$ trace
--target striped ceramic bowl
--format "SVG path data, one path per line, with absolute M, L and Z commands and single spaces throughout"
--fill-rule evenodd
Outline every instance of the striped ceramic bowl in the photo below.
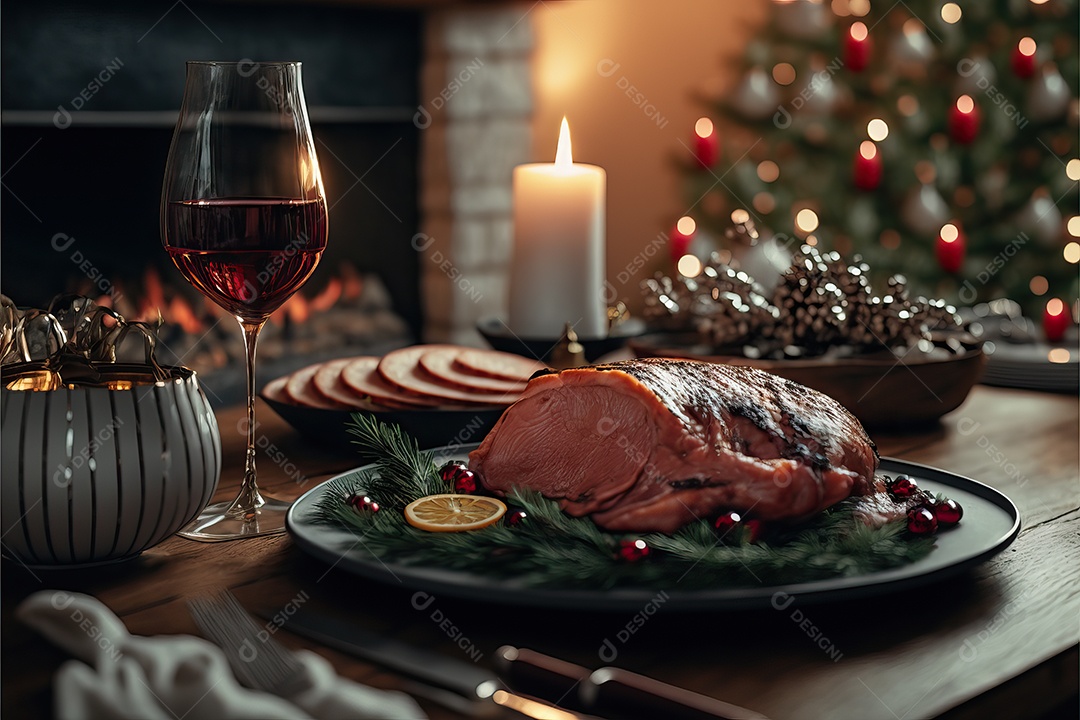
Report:
M 174 367 L 171 380 L 147 384 L 120 382 L 119 389 L 80 387 L 41 391 L 3 390 L 0 406 L 0 529 L 3 554 L 29 566 L 72 566 L 126 559 L 166 539 L 198 515 L 209 502 L 219 479 L 221 454 L 218 424 L 194 372 Z

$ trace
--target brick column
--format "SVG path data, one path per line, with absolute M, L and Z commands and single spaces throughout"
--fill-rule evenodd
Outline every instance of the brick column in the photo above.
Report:
M 480 317 L 506 315 L 508 266 L 512 240 L 512 168 L 530 160 L 532 93 L 531 58 L 534 41 L 528 3 L 493 8 L 446 9 L 429 14 L 426 30 L 426 54 L 421 80 L 422 104 L 417 113 L 417 124 L 422 128 L 420 182 L 421 232 L 413 241 L 421 257 L 421 284 L 426 320 L 423 339 L 434 342 L 483 343 L 473 328 Z

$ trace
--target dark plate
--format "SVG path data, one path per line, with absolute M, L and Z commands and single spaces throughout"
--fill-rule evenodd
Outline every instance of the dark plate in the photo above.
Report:
M 546 362 L 561 338 L 521 338 L 514 334 L 500 318 L 491 317 L 480 320 L 477 324 L 477 330 L 493 349 L 524 356 Z M 593 362 L 598 358 L 621 348 L 629 339 L 643 334 L 647 330 L 644 322 L 634 317 L 612 328 L 610 336 L 603 338 L 579 338 L 587 360 Z
M 376 417 L 381 422 L 397 424 L 418 442 L 423 449 L 476 443 L 488 433 L 506 408 L 500 407 L 483 407 L 464 409 L 435 409 L 374 411 L 362 410 L 329 410 L 305 407 L 283 402 L 260 395 L 267 404 L 302 435 L 324 446 L 355 451 L 357 447 L 350 442 L 356 438 L 346 431 L 353 414 Z
M 868 428 L 877 429 L 923 425 L 933 422 L 961 405 L 980 376 L 985 359 L 981 350 L 973 348 L 961 355 L 937 357 L 914 352 L 900 359 L 886 352 L 871 356 L 830 359 L 819 358 L 774 360 L 748 358 L 744 356 L 719 354 L 694 343 L 697 337 L 660 332 L 630 340 L 627 344 L 637 357 L 686 358 L 718 363 L 753 366 L 818 390 L 840 402 Z
M 339 569 L 382 582 L 475 601 L 535 607 L 637 612 L 663 590 L 670 596 L 664 611 L 724 611 L 765 606 L 793 595 L 803 603 L 859 599 L 921 586 L 963 573 L 1002 551 L 1015 539 L 1020 529 L 1020 515 L 1010 499 L 995 489 L 968 478 L 913 463 L 884 458 L 879 469 L 888 474 L 906 474 L 916 478 L 923 489 L 948 495 L 964 507 L 964 518 L 958 526 L 937 536 L 937 548 L 922 560 L 901 567 L 865 575 L 783 585 L 681 591 L 671 588 L 629 588 L 608 591 L 528 587 L 511 579 L 497 579 L 465 572 L 436 568 L 387 564 L 366 554 L 351 531 L 313 522 L 313 509 L 327 486 L 324 482 L 295 501 L 287 516 L 287 528 L 300 549 Z M 463 448 L 439 454 L 439 460 L 464 458 L 470 448 Z

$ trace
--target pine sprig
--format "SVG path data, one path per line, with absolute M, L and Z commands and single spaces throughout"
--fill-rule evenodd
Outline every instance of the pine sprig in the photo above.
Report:
M 499 523 L 480 530 L 460 533 L 430 533 L 407 524 L 402 510 L 407 503 L 423 496 L 451 491 L 438 476 L 432 453 L 419 450 L 414 440 L 396 426 L 357 416 L 350 428 L 363 452 L 379 458 L 372 466 L 331 483 L 315 507 L 315 521 L 350 530 L 361 540 L 357 550 L 387 563 L 463 571 L 508 580 L 521 587 L 613 588 L 628 587 L 699 589 L 797 582 L 865 574 L 909 563 L 927 555 L 933 548 L 932 538 L 913 539 L 905 534 L 903 520 L 872 528 L 855 518 L 855 501 L 845 501 L 795 529 L 772 534 L 769 543 L 750 543 L 744 536 L 719 538 L 707 523 L 693 523 L 672 534 L 650 533 L 641 536 L 655 552 L 646 560 L 628 564 L 617 555 L 618 541 L 626 537 L 603 532 L 589 519 L 568 516 L 557 503 L 532 490 L 513 489 L 505 500 L 528 513 L 526 522 L 512 528 Z M 344 501 L 353 494 L 367 494 L 383 508 L 377 513 L 358 511 Z

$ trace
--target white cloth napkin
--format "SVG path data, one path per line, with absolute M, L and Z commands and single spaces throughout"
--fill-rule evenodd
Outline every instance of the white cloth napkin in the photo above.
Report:
M 77 658 L 62 665 L 55 679 L 55 716 L 61 720 L 201 720 L 281 720 L 297 718 L 341 719 L 420 720 L 426 717 L 413 700 L 403 693 L 373 689 L 337 676 L 329 662 L 312 652 L 300 651 L 295 654 L 307 673 L 302 688 L 287 699 L 248 689 L 237 683 L 221 650 L 210 642 L 186 635 L 148 637 L 131 635 L 121 621 L 104 605 L 89 595 L 59 591 L 41 591 L 25 599 L 15 615 Z

